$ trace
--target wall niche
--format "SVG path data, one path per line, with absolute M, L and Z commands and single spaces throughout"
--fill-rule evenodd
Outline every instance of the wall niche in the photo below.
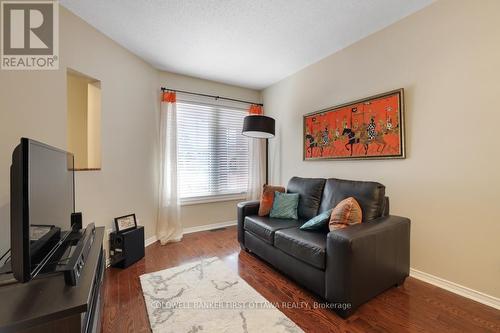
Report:
M 101 170 L 101 82 L 98 80 L 85 75 L 71 69 L 67 69 L 67 150 L 75 155 L 75 171 L 82 171 Z

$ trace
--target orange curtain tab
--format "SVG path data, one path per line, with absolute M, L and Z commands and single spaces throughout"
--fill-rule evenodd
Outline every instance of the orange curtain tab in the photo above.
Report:
M 176 93 L 174 92 L 165 91 L 162 95 L 162 102 L 173 103 L 177 102 L 176 101 Z
M 262 106 L 254 104 L 250 106 L 249 113 L 251 115 L 261 115 L 263 114 L 263 110 Z

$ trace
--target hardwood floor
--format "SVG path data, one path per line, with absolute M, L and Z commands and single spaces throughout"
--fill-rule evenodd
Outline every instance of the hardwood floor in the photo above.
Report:
M 157 243 L 147 247 L 145 258 L 126 269 L 107 268 L 104 285 L 105 291 L 102 332 L 150 332 L 146 310 L 138 277 L 142 274 L 160 270 L 203 258 L 216 256 L 220 258 L 244 280 L 267 299 L 272 302 L 307 302 L 308 308 L 281 308 L 282 312 L 295 322 L 306 332 L 493 332 L 500 332 L 500 311 L 454 294 L 410 277 L 405 282 L 403 286 L 390 289 L 359 308 L 357 312 L 346 320 L 327 309 L 313 309 L 314 302 L 320 300 L 253 255 L 240 250 L 236 237 L 236 228 L 232 227 L 222 230 L 201 232 L 186 235 L 182 242 L 161 246 Z

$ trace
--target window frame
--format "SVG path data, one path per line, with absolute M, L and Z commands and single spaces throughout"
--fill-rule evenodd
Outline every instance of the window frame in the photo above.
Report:
M 179 189 L 179 201 L 181 206 L 187 206 L 201 204 L 221 202 L 244 200 L 246 199 L 247 191 L 238 193 L 218 194 L 199 196 L 181 197 Z M 230 102 L 218 100 L 214 101 L 208 100 L 203 97 L 186 96 L 183 94 L 178 94 L 177 99 L 177 103 L 183 103 L 203 105 L 211 107 L 219 107 L 235 109 L 241 111 L 246 111 L 245 107 L 242 106 L 241 103 L 235 102 Z M 179 106 L 177 106 L 177 119 L 179 119 Z M 179 138 L 179 126 L 177 126 L 177 138 Z M 179 158 L 177 158 L 177 167 L 179 171 Z M 178 187 L 182 186 L 179 178 L 178 180 Z M 177 147 L 177 153 L 179 157 L 179 144 Z
M 246 199 L 246 192 L 238 194 L 216 195 L 202 196 L 194 197 L 190 197 L 180 198 L 180 202 L 181 206 L 187 206 L 201 204 L 232 201 L 237 201 Z

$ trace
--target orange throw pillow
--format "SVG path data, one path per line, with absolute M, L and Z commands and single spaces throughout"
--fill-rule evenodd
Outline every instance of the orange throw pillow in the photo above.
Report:
M 362 210 L 359 204 L 353 197 L 349 197 L 339 202 L 332 212 L 329 223 L 329 230 L 332 231 L 340 229 L 347 227 L 351 225 L 358 224 L 362 222 Z
M 278 186 L 264 185 L 260 201 L 260 203 L 258 215 L 261 216 L 265 216 L 269 215 L 271 210 L 273 206 L 274 196 L 275 191 L 284 193 L 285 192 L 285 188 L 281 186 Z

